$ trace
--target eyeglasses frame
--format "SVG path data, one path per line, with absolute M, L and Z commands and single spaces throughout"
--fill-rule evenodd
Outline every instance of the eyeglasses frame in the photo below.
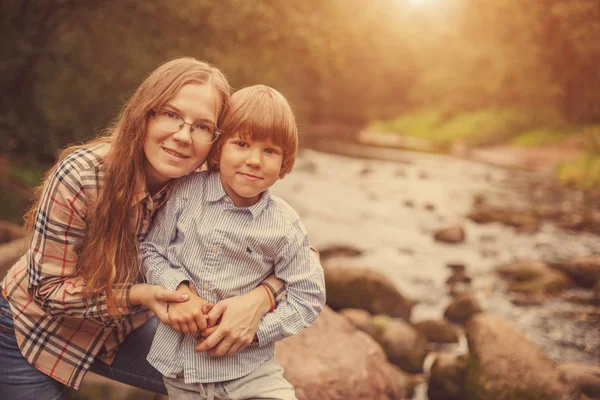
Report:
M 156 118 L 156 114 L 159 112 L 164 112 L 171 113 L 176 115 L 181 119 L 182 123 L 180 126 L 179 130 L 173 132 L 173 133 L 177 132 L 182 129 L 186 125 L 190 125 L 190 130 L 191 134 L 194 130 L 194 124 L 192 124 L 187 122 L 180 116 L 175 112 L 170 110 L 156 109 L 158 110 L 150 109 L 149 114 L 155 118 Z M 202 142 L 205 143 L 214 143 L 222 133 L 222 132 L 218 127 L 214 126 L 214 133 L 213 131 L 214 138 L 212 141 L 208 142 Z

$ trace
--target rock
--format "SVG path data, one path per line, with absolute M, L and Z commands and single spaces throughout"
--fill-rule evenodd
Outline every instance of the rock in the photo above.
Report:
M 580 388 L 580 390 L 592 399 L 600 399 L 600 365 L 587 364 L 583 363 L 565 363 L 559 365 L 558 368 L 562 373 L 566 380 Z
M 362 255 L 362 251 L 347 245 L 334 245 L 321 250 L 319 250 L 321 260 L 325 260 L 334 257 L 356 257 Z
M 471 285 L 466 283 L 459 283 L 448 286 L 448 293 L 450 297 L 455 298 L 460 295 L 467 294 L 473 295 L 474 294 L 473 289 Z
M 485 224 L 493 222 L 501 222 L 503 219 L 503 215 L 501 211 L 482 205 L 477 205 L 467 216 L 468 218 L 477 223 L 481 224 Z
M 22 239 L 17 239 L 8 243 L 0 245 L 0 277 L 3 277 L 8 269 L 22 256 L 24 255 L 27 249 L 29 242 L 28 238 L 20 238 Z
M 466 268 L 464 264 L 460 263 L 447 263 L 446 266 L 448 268 L 452 271 L 453 275 L 455 273 L 462 273 L 464 272 Z
M 518 231 L 526 233 L 533 233 L 539 230 L 540 223 L 535 214 L 526 212 L 496 208 L 480 204 L 475 206 L 474 210 L 468 214 L 468 218 L 477 223 L 484 224 L 494 222 L 499 222 L 509 226 L 515 227 Z
M 343 310 L 339 311 L 339 314 L 347 318 L 355 327 L 373 337 L 376 331 L 372 322 L 372 317 L 370 313 L 364 310 L 348 308 Z
M 486 203 L 487 201 L 486 195 L 479 193 L 473 197 L 473 204 L 477 206 L 480 206 Z
M 556 366 L 542 351 L 537 345 L 533 343 L 507 323 L 499 318 L 484 314 L 474 316 L 465 327 L 470 354 L 466 385 L 467 399 L 488 400 L 579 400 L 579 390 L 561 377 L 561 373 Z
M 453 274 L 446 280 L 446 284 L 451 285 L 455 284 L 462 283 L 470 284 L 472 280 L 468 275 L 463 272 L 457 272 Z
M 465 387 L 466 375 L 467 371 L 468 355 L 460 355 L 440 353 L 437 356 L 431 368 L 427 395 L 429 400 L 461 400 L 465 399 L 466 392 Z
M 394 380 L 401 383 L 401 385 L 404 389 L 404 397 L 401 399 L 410 399 L 414 397 L 415 391 L 416 386 L 424 382 L 423 375 L 421 374 L 409 374 L 393 364 L 389 364 L 391 371 Z
M 537 294 L 522 294 L 518 293 L 510 297 L 510 301 L 517 306 L 535 306 L 543 304 L 546 299 L 543 295 Z
M 508 217 L 503 221 L 506 225 L 511 226 L 516 228 L 518 232 L 525 233 L 534 233 L 538 231 L 540 226 L 540 222 L 535 215 L 525 213 L 513 212 L 508 214 Z
M 440 343 L 458 343 L 459 339 L 457 330 L 448 320 L 443 319 L 441 320 L 428 320 L 413 324 L 414 328 L 425 336 L 429 342 Z
M 372 169 L 369 167 L 363 167 L 359 172 L 359 174 L 363 176 L 368 175 L 372 173 Z
M 284 339 L 276 344 L 276 358 L 284 369 L 284 376 L 294 385 L 298 400 L 311 400 L 316 399 L 331 400 L 359 398 L 364 399 L 398 399 L 403 397 L 403 389 L 393 373 L 382 349 L 372 338 L 357 329 L 345 318 L 326 307 L 311 327 L 302 331 L 299 335 Z
M 324 266 L 327 295 L 327 304 L 335 310 L 346 308 L 356 308 L 365 310 L 373 314 L 383 314 L 404 319 L 409 321 L 412 307 L 414 303 L 400 293 L 385 275 L 380 272 L 370 269 L 355 267 L 333 266 Z
M 556 294 L 565 289 L 573 287 L 573 283 L 567 276 L 543 263 L 522 261 L 512 264 L 499 267 L 496 270 L 500 275 L 509 281 L 509 290 L 516 292 L 533 295 L 550 294 Z
M 570 277 L 577 285 L 587 288 L 592 288 L 600 278 L 600 256 L 589 256 L 579 257 L 564 263 L 553 265 L 553 267 Z
M 405 200 L 403 204 L 404 204 L 405 207 L 410 208 L 414 208 L 414 202 L 411 200 Z
M 457 243 L 461 243 L 465 241 L 465 232 L 462 226 L 454 226 L 450 227 L 444 228 L 435 233 L 435 240 L 441 242 L 450 243 L 454 244 Z
M 435 211 L 435 207 L 434 205 L 430 203 L 427 203 L 424 205 L 424 209 L 428 211 Z
M 464 292 L 456 295 L 456 296 L 448 306 L 444 313 L 444 317 L 451 321 L 462 325 L 475 315 L 482 312 L 482 309 L 472 293 L 468 292 Z
M 423 372 L 423 363 L 428 352 L 427 346 L 428 342 L 424 335 L 419 332 L 409 324 L 403 321 L 380 315 L 374 317 L 375 332 L 375 338 L 382 346 L 390 362 L 396 365 L 406 372 L 415 373 Z

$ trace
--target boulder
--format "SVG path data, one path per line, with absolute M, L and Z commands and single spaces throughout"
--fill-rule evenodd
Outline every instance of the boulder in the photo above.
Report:
M 563 377 L 556 365 L 543 352 L 540 348 L 502 319 L 485 314 L 481 314 L 472 318 L 466 326 L 466 333 L 470 354 L 466 382 L 467 400 L 579 400 L 579 391 L 574 385 L 567 382 Z
M 600 399 L 600 365 L 587 364 L 583 363 L 565 363 L 559 365 L 558 368 L 566 379 L 569 382 L 579 387 L 581 391 L 592 399 Z
M 462 226 L 450 226 L 452 227 L 443 228 L 436 232 L 434 237 L 436 241 L 448 243 L 453 244 L 460 243 L 464 242 L 466 237 L 465 232 Z
M 468 354 L 458 355 L 454 354 L 440 353 L 436 357 L 434 362 L 431 367 L 427 394 L 429 400 L 464 400 L 466 395 L 465 386 L 466 377 L 468 362 Z
M 509 226 L 515 227 L 518 231 L 526 233 L 533 233 L 539 230 L 540 222 L 535 213 L 504 209 L 488 206 L 484 204 L 479 204 L 468 214 L 468 218 L 479 224 L 485 224 L 493 222 L 499 222 Z
M 423 334 L 427 338 L 429 342 L 440 343 L 458 343 L 459 339 L 457 329 L 447 320 L 443 319 L 441 320 L 428 320 L 417 323 L 413 325 L 415 329 Z
M 409 374 L 393 364 L 389 364 L 393 378 L 396 381 L 401 382 L 401 384 L 404 389 L 404 397 L 401 399 L 412 399 L 415 394 L 415 390 L 417 385 L 424 383 L 424 378 L 422 374 Z
M 345 318 L 326 307 L 311 327 L 302 331 L 299 335 L 284 339 L 276 344 L 276 358 L 283 368 L 285 377 L 294 385 L 298 400 L 337 400 L 357 398 L 364 399 L 403 399 L 404 391 L 386 358 L 382 348 L 368 335 L 358 330 Z
M 456 295 L 446 309 L 443 316 L 450 321 L 459 324 L 463 324 L 473 316 L 483 311 L 473 294 L 469 292 L 463 292 Z
M 371 269 L 356 267 L 332 266 L 324 266 L 327 295 L 327 304 L 336 311 L 345 308 L 354 308 L 363 309 L 373 314 L 383 314 L 410 320 L 411 309 L 414 303 L 400 293 L 386 276 L 380 272 Z
M 428 351 L 428 342 L 425 336 L 418 331 L 409 324 L 404 321 L 381 315 L 374 317 L 375 332 L 375 338 L 382 346 L 390 362 L 398 366 L 403 370 L 410 373 L 418 373 L 423 372 L 423 364 Z
M 356 257 L 361 255 L 362 251 L 353 247 L 345 245 L 335 245 L 319 250 L 321 260 L 325 260 L 329 258 L 336 257 Z
M 577 285 L 587 288 L 592 288 L 600 278 L 600 256 L 595 256 L 587 256 L 576 258 L 565 263 L 553 265 L 553 267 L 570 277 Z
M 564 274 L 550 267 L 546 263 L 523 261 L 512 264 L 499 267 L 496 270 L 501 276 L 509 281 L 509 290 L 516 292 L 533 295 L 540 294 L 556 294 L 563 290 L 574 286 L 573 282 Z
M 339 312 L 339 314 L 347 318 L 355 327 L 373 337 L 375 333 L 375 329 L 372 321 L 372 317 L 370 313 L 364 310 L 356 309 L 352 309 L 344 309 Z

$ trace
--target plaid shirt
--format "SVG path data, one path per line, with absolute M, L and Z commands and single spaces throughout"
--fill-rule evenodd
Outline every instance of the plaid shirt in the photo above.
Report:
M 98 198 L 98 191 L 103 182 L 105 170 L 104 158 L 110 149 L 110 143 L 106 142 L 86 148 L 79 149 L 64 159 L 55 171 L 46 181 L 28 251 L 7 273 L 2 283 L 13 312 L 16 339 L 24 358 L 40 371 L 76 390 L 96 356 L 110 364 L 115 356 L 119 345 L 127 335 L 150 319 L 153 315 L 149 310 L 129 305 L 118 309 L 119 316 L 112 318 L 107 307 L 106 293 L 99 293 L 90 300 L 81 296 L 84 281 L 77 274 L 78 249 L 87 233 L 86 216 L 88 212 L 88 199 Z M 140 242 L 145 238 L 155 213 L 167 200 L 171 185 L 167 185 L 152 198 L 144 187 L 137 191 L 132 206 L 138 210 L 130 224 Z M 271 284 L 278 284 L 269 278 Z

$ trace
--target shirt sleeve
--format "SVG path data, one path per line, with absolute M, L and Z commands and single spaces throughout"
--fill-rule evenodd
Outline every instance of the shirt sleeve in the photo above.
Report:
M 78 251 L 87 233 L 86 212 L 88 207 L 81 179 L 75 162 L 68 159 L 62 161 L 47 179 L 37 212 L 27 257 L 27 265 L 29 278 L 28 285 L 33 299 L 47 314 L 55 316 L 68 316 L 74 318 L 96 319 L 101 323 L 108 325 L 119 324 L 119 315 L 112 316 L 108 307 L 106 293 L 101 291 L 90 297 L 84 297 L 82 293 L 85 283 L 82 277 L 78 275 Z M 115 287 L 118 296 L 128 297 L 130 285 Z M 133 307 L 124 306 L 117 309 L 117 314 L 129 314 L 135 311 Z
M 287 292 L 286 299 L 279 304 L 272 313 L 268 313 L 261 319 L 257 332 L 259 347 L 299 333 L 302 329 L 311 325 L 322 310 L 325 304 L 325 286 L 324 273 L 318 258 L 318 253 L 311 251 L 306 232 L 300 221 L 295 221 L 292 231 L 287 243 L 280 251 L 274 269 L 276 277 L 284 281 Z
M 171 196 L 164 206 L 159 210 L 153 222 L 150 230 L 144 241 L 140 244 L 140 251 L 142 271 L 147 283 L 159 285 L 167 289 L 174 290 L 183 282 L 191 280 L 184 269 L 177 266 L 169 262 L 168 255 L 168 251 L 169 245 L 177 238 L 177 221 L 179 217 L 185 201 L 181 186 L 176 186 L 171 194 Z

